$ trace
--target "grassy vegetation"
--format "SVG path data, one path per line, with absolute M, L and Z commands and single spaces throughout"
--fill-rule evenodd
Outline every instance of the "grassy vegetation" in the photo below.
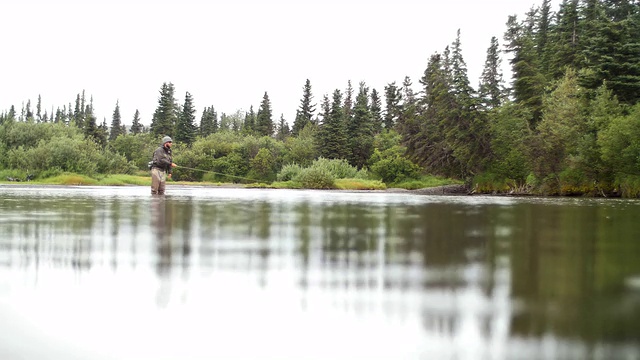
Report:
M 151 177 L 143 172 L 132 175 L 119 174 L 109 175 L 97 175 L 93 177 L 71 173 L 64 173 L 25 182 L 23 174 L 6 173 L 2 172 L 0 182 L 14 184 L 18 182 L 6 180 L 8 177 L 20 180 L 20 184 L 45 185 L 63 185 L 110 186 L 151 186 Z M 381 181 L 355 178 L 334 179 L 332 189 L 347 190 L 387 190 L 387 185 Z M 399 187 L 407 189 L 414 189 L 459 183 L 453 180 L 427 176 L 420 179 L 393 184 L 393 187 Z M 271 183 L 233 184 L 233 186 L 252 188 L 295 189 L 305 188 L 301 182 L 293 180 L 279 181 Z M 225 186 L 230 184 L 208 182 L 200 182 L 178 181 L 168 180 L 167 185 Z
M 415 180 L 416 179 L 407 180 L 396 183 L 392 183 L 387 187 L 400 188 L 410 190 L 414 190 L 418 189 L 434 187 L 448 185 L 461 184 L 464 182 L 457 180 L 451 179 L 433 176 L 427 175 L 429 176 L 423 176 L 419 179 Z

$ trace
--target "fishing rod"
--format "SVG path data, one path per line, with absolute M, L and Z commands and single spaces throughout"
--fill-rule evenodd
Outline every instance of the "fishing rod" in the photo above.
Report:
M 230 177 L 242 179 L 247 180 L 254 182 L 259 182 L 261 181 L 255 179 L 239 176 L 232 175 L 213 171 L 200 169 L 187 167 L 178 165 L 175 167 L 179 168 L 207 173 L 215 174 Z

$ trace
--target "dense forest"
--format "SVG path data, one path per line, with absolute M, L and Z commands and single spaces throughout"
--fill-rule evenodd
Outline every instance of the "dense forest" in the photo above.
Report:
M 513 192 L 517 193 L 638 197 L 640 188 L 640 2 L 632 0 L 564 0 L 555 11 L 548 0 L 544 0 L 522 17 L 510 16 L 501 42 L 493 36 L 487 50 L 485 64 L 477 87 L 472 86 L 463 56 L 460 30 L 449 46 L 431 55 L 417 84 L 409 77 L 387 84 L 382 91 L 369 88 L 365 82 L 337 89 L 315 102 L 310 79 L 303 84 L 299 108 L 292 124 L 273 117 L 269 96 L 266 91 L 257 109 L 232 114 L 218 113 L 213 105 L 204 108 L 201 118 L 196 120 L 193 95 L 187 92 L 182 103 L 177 102 L 173 83 L 162 84 L 150 127 L 143 127 L 137 110 L 129 127 L 125 126 L 117 103 L 110 122 L 98 122 L 91 102 L 82 91 L 73 102 L 49 112 L 41 107 L 40 96 L 33 108 L 30 99 L 18 111 L 14 106 L 0 112 L 0 169 L 30 172 L 42 177 L 58 172 L 95 173 L 132 173 L 144 169 L 161 135 L 174 137 L 175 161 L 183 166 L 268 182 L 283 179 L 293 168 L 304 169 L 320 159 L 335 159 L 349 164 L 362 175 L 390 184 L 427 174 L 462 180 L 475 192 Z M 178 168 L 175 178 L 200 181 L 208 173 Z M 501 72 L 503 57 L 511 67 L 511 82 L 506 85 Z

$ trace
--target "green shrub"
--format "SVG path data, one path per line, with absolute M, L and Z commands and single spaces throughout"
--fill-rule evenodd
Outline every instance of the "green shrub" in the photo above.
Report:
M 371 172 L 378 177 L 384 182 L 388 184 L 393 183 L 397 183 L 411 179 L 416 179 L 420 177 L 420 167 L 404 157 L 398 156 L 391 157 L 384 158 L 374 163 L 370 168 Z
M 96 165 L 96 169 L 98 173 L 105 174 L 134 174 L 137 168 L 133 162 L 129 162 L 124 156 L 113 152 L 109 150 L 104 150 L 101 154 Z
M 283 167 L 280 171 L 277 176 L 277 180 L 282 182 L 289 181 L 293 179 L 299 175 L 302 170 L 301 166 L 297 164 L 288 164 Z
M 331 189 L 335 188 L 335 179 L 331 173 L 327 170 L 322 168 L 310 167 L 302 170 L 294 180 L 302 184 L 303 188 L 316 189 Z
M 311 168 L 319 169 L 327 172 L 331 174 L 334 179 L 352 178 L 356 178 L 358 175 L 358 169 L 352 166 L 344 159 L 333 159 L 319 158 L 312 163 Z
M 560 173 L 559 177 L 560 193 L 563 195 L 576 195 L 593 194 L 595 190 L 595 186 L 594 182 L 589 180 L 587 174 L 582 170 L 574 168 L 567 168 Z
M 275 158 L 271 152 L 268 148 L 261 148 L 256 155 L 250 162 L 251 167 L 247 177 L 251 178 L 270 182 L 275 179 Z

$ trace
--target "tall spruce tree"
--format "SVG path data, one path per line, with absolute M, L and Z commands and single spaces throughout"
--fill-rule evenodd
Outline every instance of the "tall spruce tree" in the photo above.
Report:
M 583 78 L 581 83 L 591 89 L 596 89 L 606 82 L 606 86 L 611 89 L 620 101 L 629 105 L 637 103 L 640 99 L 640 3 L 620 0 L 603 1 L 602 16 L 593 20 L 590 26 L 596 29 L 594 36 L 588 39 L 589 43 L 584 51 L 584 55 L 587 60 L 587 71 L 582 72 Z M 598 9 L 593 10 L 598 14 Z
M 330 102 L 328 96 L 325 95 L 322 106 L 323 112 L 323 121 L 317 133 L 317 143 L 320 156 L 329 159 L 344 159 L 347 153 L 347 137 L 346 128 L 343 115 L 342 96 L 340 90 L 336 89 L 333 94 L 332 102 Z
M 481 108 L 485 110 L 489 110 L 498 108 L 506 98 L 503 79 L 503 75 L 501 69 L 501 61 L 498 40 L 496 37 L 492 37 L 490 43 L 490 47 L 488 48 L 485 62 L 478 89 L 478 97 Z
M 292 131 L 292 135 L 297 136 L 302 129 L 306 126 L 312 123 L 316 105 L 312 103 L 313 98 L 311 86 L 309 78 L 307 79 L 303 88 L 303 96 L 300 102 L 300 106 L 293 124 Z
M 217 114 L 213 106 L 210 106 L 203 109 L 201 120 L 199 128 L 201 137 L 205 137 L 216 132 L 218 125 Z
M 371 90 L 370 101 L 370 108 L 372 120 L 372 129 L 374 134 L 377 134 L 381 132 L 383 127 L 382 106 L 381 99 L 379 94 L 375 88 Z
M 256 122 L 256 114 L 253 108 L 253 105 L 251 105 L 249 110 L 250 111 L 245 114 L 245 118 L 243 126 L 243 133 L 247 135 L 251 135 L 255 134 Z
M 138 109 L 135 110 L 134 116 L 132 121 L 131 132 L 134 135 L 141 134 L 144 130 L 144 126 L 141 124 L 140 113 Z
M 178 142 L 183 143 L 189 146 L 194 142 L 197 134 L 197 127 L 195 123 L 195 113 L 196 111 L 193 102 L 193 96 L 187 91 L 185 95 L 185 98 L 181 113 L 177 120 L 175 131 L 175 140 Z
M 281 117 L 279 122 L 277 126 L 276 135 L 276 139 L 283 141 L 291 134 L 291 132 L 288 124 L 284 118 L 283 114 L 281 114 Z
M 178 106 L 174 95 L 175 91 L 174 85 L 171 83 L 163 83 L 159 92 L 160 94 L 158 101 L 158 106 L 154 113 L 150 127 L 151 133 L 157 137 L 161 137 L 167 135 L 171 135 L 174 133 L 178 114 Z
M 532 113 L 530 125 L 533 129 L 540 120 L 542 116 L 542 98 L 544 94 L 544 89 L 546 85 L 546 79 L 539 69 L 539 58 L 536 54 L 534 32 L 535 12 L 530 12 L 526 21 L 523 23 L 519 23 L 516 16 L 510 16 L 507 23 L 507 30 L 505 34 L 506 52 L 512 54 L 510 61 L 513 75 L 512 86 L 512 93 L 517 103 L 527 109 Z
M 114 141 L 119 135 L 123 134 L 121 124 L 122 126 L 121 116 L 120 112 L 119 101 L 117 101 L 116 104 L 115 108 L 113 112 L 112 119 L 109 136 L 109 141 Z
M 401 104 L 402 98 L 400 90 L 394 81 L 385 86 L 385 104 L 384 125 L 385 129 L 390 130 L 394 127 L 400 115 L 401 109 Z
M 39 123 L 43 121 L 42 112 L 42 103 L 41 96 L 39 93 L 36 107 L 36 121 Z
M 373 152 L 373 125 L 372 116 L 369 104 L 369 89 L 363 81 L 359 85 L 359 89 L 356 100 L 351 121 L 347 123 L 348 149 L 347 159 L 351 165 L 360 168 L 364 167 Z
M 430 173 L 451 176 L 456 176 L 460 167 L 453 155 L 453 149 L 447 141 L 447 132 L 449 131 L 450 117 L 455 110 L 455 98 L 450 91 L 451 79 L 448 69 L 447 60 L 444 56 L 437 53 L 430 57 L 427 67 L 420 82 L 423 86 L 423 97 L 421 101 L 423 110 L 420 117 L 420 126 L 418 132 L 407 132 L 401 133 L 404 143 L 407 147 L 408 154 L 412 160 L 426 168 Z
M 545 58 L 549 59 L 548 67 L 541 70 L 547 74 L 547 79 L 558 79 L 563 76 L 567 68 L 577 68 L 582 60 L 580 53 L 582 37 L 581 33 L 584 26 L 579 16 L 579 0 L 564 0 L 560 5 L 560 9 L 556 16 L 556 23 L 549 32 L 549 43 L 545 50 Z
M 351 80 L 348 80 L 347 88 L 345 92 L 343 107 L 343 121 L 347 124 L 352 121 L 353 113 L 353 95 L 354 91 L 352 85 Z
M 260 136 L 272 136 L 274 132 L 274 122 L 273 124 L 271 105 L 267 91 L 265 93 L 256 117 L 256 133 Z

